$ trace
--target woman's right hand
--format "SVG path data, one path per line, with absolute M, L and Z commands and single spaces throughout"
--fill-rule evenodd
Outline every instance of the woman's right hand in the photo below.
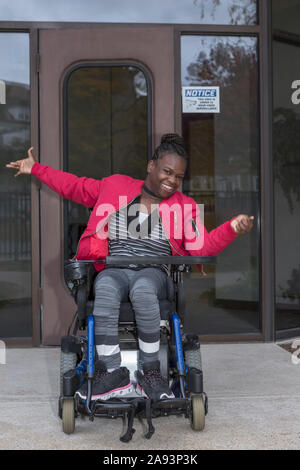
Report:
M 28 158 L 27 158 L 6 164 L 7 169 L 8 168 L 12 168 L 18 170 L 18 172 L 14 175 L 15 177 L 21 174 L 31 174 L 31 171 L 33 166 L 36 162 L 36 161 L 32 153 L 33 147 L 30 147 L 28 151 Z

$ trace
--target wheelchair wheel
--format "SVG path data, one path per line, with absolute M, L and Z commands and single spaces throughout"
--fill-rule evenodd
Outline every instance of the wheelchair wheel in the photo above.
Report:
M 65 352 L 61 351 L 60 362 L 60 394 L 62 397 L 63 393 L 63 377 L 64 373 L 76 367 L 77 363 L 77 354 L 75 353 L 69 352 Z
M 199 347 L 198 349 L 190 350 L 185 351 L 185 361 L 189 368 L 193 368 L 192 367 L 202 370 L 202 364 L 201 351 Z
M 192 429 L 196 431 L 201 431 L 204 429 L 205 425 L 205 405 L 204 400 L 202 395 L 193 395 L 191 399 L 191 415 L 190 420 Z
M 75 428 L 75 409 L 74 402 L 73 398 L 70 398 L 63 400 L 62 407 L 62 422 L 63 432 L 67 434 L 71 434 L 74 432 Z

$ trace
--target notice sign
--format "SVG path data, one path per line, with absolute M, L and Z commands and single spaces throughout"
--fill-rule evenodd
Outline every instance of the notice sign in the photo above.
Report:
M 219 87 L 191 86 L 182 86 L 182 103 L 183 113 L 220 113 L 220 94 Z

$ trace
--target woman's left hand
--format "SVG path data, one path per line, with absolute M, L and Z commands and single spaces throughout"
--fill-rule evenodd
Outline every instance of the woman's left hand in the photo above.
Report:
M 242 214 L 234 218 L 231 222 L 231 226 L 234 231 L 239 235 L 241 235 L 247 233 L 253 228 L 253 224 L 254 216 L 247 217 L 249 216 Z

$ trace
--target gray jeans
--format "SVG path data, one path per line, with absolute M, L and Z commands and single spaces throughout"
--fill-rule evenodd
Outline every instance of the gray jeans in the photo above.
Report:
M 158 360 L 159 354 L 160 326 L 160 316 L 159 299 L 166 298 L 167 282 L 167 274 L 158 268 L 149 267 L 137 271 L 129 269 L 107 268 L 98 274 L 94 284 L 95 300 L 94 304 L 95 332 L 95 342 L 99 359 L 104 361 L 108 370 L 120 367 L 121 357 L 119 345 L 118 326 L 120 303 L 128 300 L 128 295 L 134 310 L 138 330 L 139 346 L 139 357 L 141 364 Z

